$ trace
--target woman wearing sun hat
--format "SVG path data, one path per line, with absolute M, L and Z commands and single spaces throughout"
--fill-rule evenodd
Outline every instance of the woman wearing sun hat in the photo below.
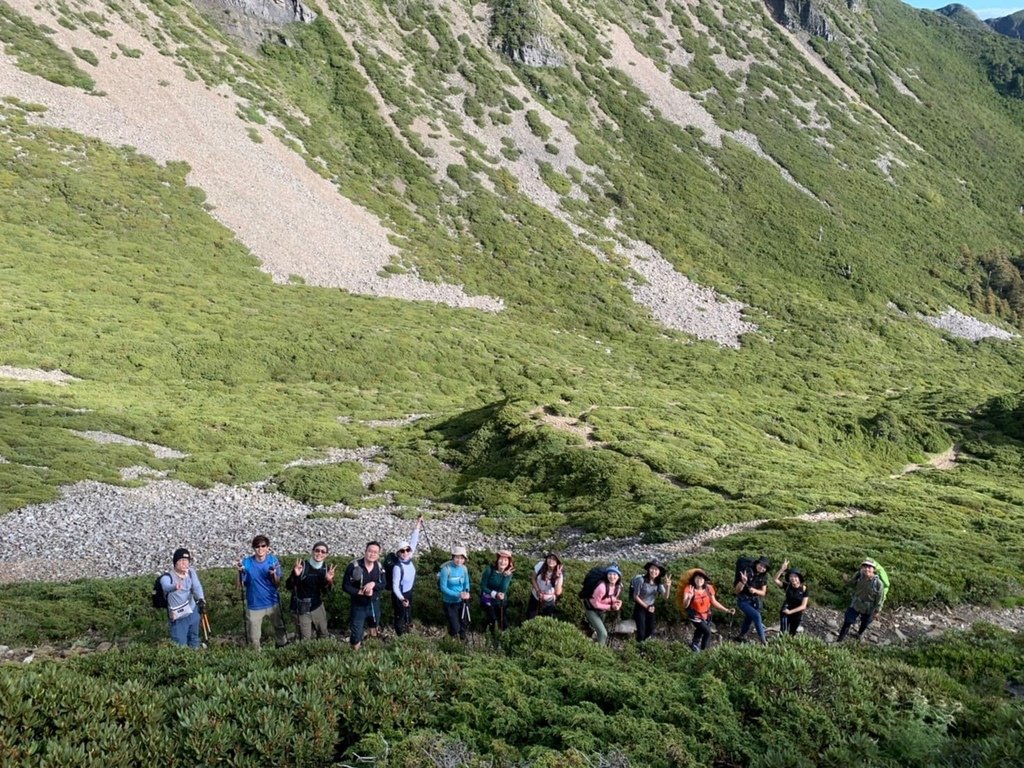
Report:
M 497 552 L 494 563 L 486 567 L 482 575 L 480 585 L 481 605 L 487 617 L 485 628 L 493 631 L 496 629 L 502 631 L 508 629 L 508 618 L 507 614 L 508 594 L 515 567 L 511 550 L 504 549 Z
M 796 568 L 789 568 L 789 561 L 785 559 L 773 580 L 777 586 L 785 591 L 784 602 L 780 611 L 780 631 L 784 634 L 796 635 L 809 601 L 809 593 L 804 581 L 804 574 Z
M 636 626 L 636 638 L 639 643 L 653 636 L 655 624 L 655 601 L 659 595 L 668 600 L 671 591 L 672 581 L 664 565 L 655 558 L 644 564 L 644 573 L 636 575 L 631 581 L 629 594 L 633 605 L 633 619 Z

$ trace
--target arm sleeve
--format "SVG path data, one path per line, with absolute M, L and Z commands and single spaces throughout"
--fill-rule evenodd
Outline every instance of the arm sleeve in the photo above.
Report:
M 602 582 L 596 587 L 590 602 L 591 606 L 597 610 L 608 610 L 611 606 L 611 598 L 608 593 L 607 582 Z
M 441 569 L 438 576 L 439 588 L 443 596 L 450 599 L 458 600 L 461 589 L 452 590 L 449 585 L 449 574 L 451 566 L 446 563 Z
M 392 588 L 392 592 L 399 601 L 406 599 L 402 590 L 402 566 L 396 563 L 392 568 L 391 578 Z
M 201 600 L 205 600 L 205 593 L 197 572 L 194 568 L 190 568 L 190 572 L 192 580 L 192 592 L 194 597 L 197 601 Z
M 169 573 L 164 573 L 160 578 L 160 582 L 161 588 L 165 596 L 170 592 L 174 590 L 174 583 L 172 578 Z
M 640 598 L 644 579 L 644 575 L 636 575 L 631 581 L 630 588 L 634 595 L 634 605 Z
M 410 542 L 411 552 L 410 556 L 417 551 L 420 534 L 420 528 L 418 524 L 413 528 L 414 530 L 410 538 Z

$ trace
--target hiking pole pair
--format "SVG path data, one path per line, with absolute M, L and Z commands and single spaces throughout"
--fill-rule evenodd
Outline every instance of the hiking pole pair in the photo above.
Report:
M 200 613 L 200 620 L 201 628 L 203 632 L 205 641 L 208 641 L 210 636 L 210 626 L 207 612 Z

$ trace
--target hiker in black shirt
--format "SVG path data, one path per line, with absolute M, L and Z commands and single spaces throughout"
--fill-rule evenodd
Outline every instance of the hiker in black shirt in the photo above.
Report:
M 773 580 L 779 588 L 785 590 L 784 602 L 780 612 L 780 631 L 784 634 L 796 635 L 809 602 L 809 595 L 802 572 L 794 568 L 789 568 L 789 561 L 785 560 Z

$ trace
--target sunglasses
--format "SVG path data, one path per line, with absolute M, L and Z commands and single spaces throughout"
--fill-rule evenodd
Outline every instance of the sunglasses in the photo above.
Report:
M 269 544 L 259 544 L 252 547 L 255 549 L 265 549 L 269 548 Z
M 411 552 L 411 548 L 404 548 L 397 551 L 401 553 L 404 552 Z

